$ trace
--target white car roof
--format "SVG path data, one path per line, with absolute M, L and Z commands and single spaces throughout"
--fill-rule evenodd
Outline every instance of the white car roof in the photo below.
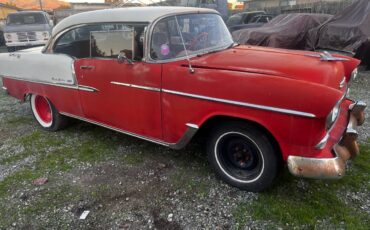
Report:
M 56 25 L 53 30 L 52 34 L 53 36 L 66 29 L 72 26 L 83 24 L 95 23 L 104 22 L 141 22 L 150 23 L 161 17 L 168 15 L 176 14 L 189 13 L 217 13 L 217 11 L 210 9 L 203 8 L 183 7 L 172 7 L 153 6 L 149 7 L 135 7 L 119 8 L 100 10 L 92 11 L 76 14 L 66 18 Z

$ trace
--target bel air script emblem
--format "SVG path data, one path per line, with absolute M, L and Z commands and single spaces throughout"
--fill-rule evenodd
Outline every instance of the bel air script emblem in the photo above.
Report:
M 52 77 L 52 81 L 56 83 L 70 83 L 70 81 L 66 81 L 65 79 L 56 77 Z

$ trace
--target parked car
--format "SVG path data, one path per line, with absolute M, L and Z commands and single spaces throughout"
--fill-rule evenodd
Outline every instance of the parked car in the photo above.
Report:
M 277 48 L 298 49 L 305 49 L 309 30 L 317 27 L 332 17 L 332 15 L 324 14 L 296 13 L 291 14 L 283 14 L 276 17 L 268 23 L 258 28 L 247 28 L 235 31 L 232 34 L 234 39 L 237 43 L 273 47 Z
M 228 20 L 226 21 L 226 25 L 229 27 L 242 24 L 246 24 L 250 23 L 252 19 L 256 16 L 263 15 L 267 14 L 266 13 L 265 11 L 254 11 L 250 12 L 241 12 L 230 16 Z
M 269 14 L 263 14 L 255 16 L 246 24 L 242 23 L 243 24 L 239 24 L 232 26 L 228 26 L 229 30 L 231 33 L 237 30 L 245 29 L 256 28 L 260 27 L 269 22 L 274 18 L 274 16 Z
M 52 21 L 47 13 L 42 11 L 22 11 L 20 12 L 12 13 L 8 15 L 5 26 L 4 31 L 4 35 L 8 51 L 11 52 L 20 49 L 28 48 L 36 46 L 44 46 L 48 41 L 50 37 L 51 32 L 53 25 Z
M 220 15 L 215 10 L 183 7 L 139 7 L 86 12 L 66 18 L 53 28 L 52 37 L 46 47 L 29 49 L 8 54 L 0 54 L 0 68 L 4 89 L 8 94 L 23 101 L 29 98 L 31 109 L 36 120 L 43 129 L 56 132 L 66 125 L 68 117 L 88 122 L 174 149 L 181 149 L 189 143 L 196 134 L 205 138 L 209 162 L 218 176 L 231 185 L 250 191 L 262 191 L 271 185 L 275 179 L 280 165 L 286 161 L 291 173 L 296 176 L 322 179 L 343 177 L 345 170 L 345 163 L 350 157 L 358 154 L 356 127 L 364 122 L 365 103 L 348 99 L 349 84 L 357 75 L 358 60 L 348 57 L 334 56 L 330 54 L 236 45 Z

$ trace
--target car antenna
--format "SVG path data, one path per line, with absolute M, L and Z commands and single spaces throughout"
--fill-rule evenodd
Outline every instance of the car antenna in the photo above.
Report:
M 186 46 L 183 38 L 182 33 L 180 29 L 179 22 L 178 24 L 177 16 L 175 16 L 175 19 L 178 31 L 180 35 L 181 40 L 185 51 L 187 61 L 188 61 L 189 68 L 189 72 L 192 74 L 196 72 L 195 71 L 192 67 L 191 62 L 189 57 L 188 52 L 186 48 Z

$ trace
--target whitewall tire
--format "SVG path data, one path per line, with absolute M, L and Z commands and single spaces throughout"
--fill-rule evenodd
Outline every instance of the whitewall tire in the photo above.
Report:
M 277 175 L 279 166 L 279 156 L 267 134 L 257 127 L 241 122 L 231 122 L 228 124 L 222 125 L 214 129 L 208 141 L 207 148 L 208 159 L 215 172 L 222 180 L 231 185 L 247 191 L 258 192 L 264 190 L 272 185 Z
M 54 106 L 46 97 L 35 94 L 32 94 L 30 99 L 30 103 L 32 112 L 35 119 L 42 128 L 49 131 L 56 131 L 62 128 L 66 125 L 67 121 L 65 117 L 60 114 L 59 113 Z

